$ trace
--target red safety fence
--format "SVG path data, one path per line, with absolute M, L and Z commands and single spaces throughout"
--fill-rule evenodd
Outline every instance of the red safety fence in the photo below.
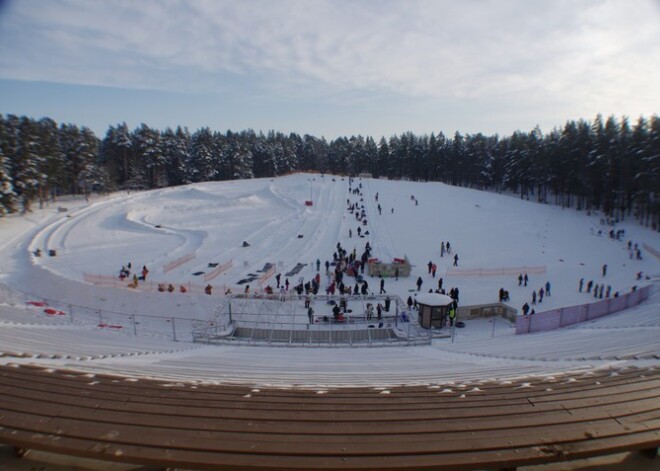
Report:
M 214 268 L 211 272 L 204 274 L 203 278 L 205 282 L 212 280 L 218 276 L 222 273 L 230 269 L 233 265 L 233 260 L 228 261 Z

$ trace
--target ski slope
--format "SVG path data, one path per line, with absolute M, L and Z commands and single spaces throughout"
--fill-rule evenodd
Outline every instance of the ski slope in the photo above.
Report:
M 0 219 L 0 283 L 36 296 L 72 305 L 130 314 L 141 320 L 135 332 L 105 330 L 92 323 L 73 325 L 25 306 L 26 295 L 0 300 L 1 351 L 22 355 L 0 357 L 0 361 L 45 362 L 79 369 L 175 379 L 289 385 L 414 384 L 556 373 L 620 364 L 657 364 L 660 347 L 660 300 L 655 292 L 644 305 L 597 321 L 543 334 L 516 336 L 507 321 L 478 320 L 459 330 L 454 342 L 438 338 L 428 347 L 361 349 L 283 349 L 239 346 L 201 347 L 186 342 L 195 323 L 210 319 L 225 290 L 243 292 L 246 278 L 262 275 L 265 264 L 273 264 L 282 277 L 299 263 L 306 266 L 290 279 L 292 285 L 316 276 L 316 260 L 321 261 L 321 289 L 328 285 L 323 263 L 331 259 L 337 243 L 360 256 L 367 241 L 373 248 L 373 256 L 385 261 L 406 255 L 414 265 L 411 278 L 385 279 L 386 292 L 406 298 L 415 293 L 417 277 L 423 280 L 422 291 L 436 288 L 441 276 L 444 288 L 459 287 L 461 305 L 494 303 L 501 287 L 509 291 L 514 309 L 531 300 L 531 292 L 551 282 L 552 290 L 535 311 L 593 302 L 594 296 L 577 290 L 579 278 L 611 286 L 613 292 L 627 293 L 632 287 L 658 283 L 660 261 L 642 249 L 642 260 L 631 259 L 626 242 L 660 248 L 660 235 L 629 221 L 607 226 L 601 216 L 443 184 L 355 179 L 351 187 L 361 189 L 361 195 L 350 194 L 348 178 L 316 174 L 296 174 L 278 178 L 198 184 L 131 194 L 118 193 L 87 202 L 74 199 L 57 203 L 68 210 L 60 213 L 54 205 L 24 217 L 13 216 Z M 131 262 L 133 268 L 149 267 L 148 282 L 203 285 L 203 275 L 214 269 L 208 265 L 230 262 L 232 267 L 211 281 L 215 295 L 165 293 L 139 288 L 93 286 L 84 282 L 84 273 L 117 278 L 121 266 Z M 458 269 L 503 270 L 513 274 L 490 276 L 450 275 L 454 254 L 459 254 Z M 358 221 L 346 210 L 349 202 L 365 207 L 368 236 L 357 238 Z M 543 267 L 545 274 L 530 274 L 529 286 L 518 286 L 517 267 Z M 165 273 L 164 267 L 170 262 L 191 253 L 192 259 Z M 171 340 L 169 318 L 177 318 L 178 343 Z M 452 255 L 440 257 L 440 241 L 451 241 Z M 608 237 L 609 230 L 626 230 L 621 241 Z M 435 279 L 426 270 L 429 260 L 438 265 Z M 378 278 L 368 278 L 371 292 L 378 292 Z M 30 254 L 39 247 L 45 254 L 40 258 Z M 256 280 L 249 282 L 252 292 L 260 288 Z M 47 250 L 56 250 L 58 256 L 46 257 Z M 276 285 L 273 275 L 262 283 Z M 313 206 L 303 205 L 312 196 Z

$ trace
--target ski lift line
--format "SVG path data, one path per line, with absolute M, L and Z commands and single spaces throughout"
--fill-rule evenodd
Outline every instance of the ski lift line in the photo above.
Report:
M 372 232 L 376 232 L 378 234 L 374 234 L 374 247 L 383 254 L 382 258 L 386 258 L 393 259 L 397 253 L 389 231 L 385 228 L 381 218 L 376 216 L 377 208 L 372 202 L 371 198 L 366 198 L 365 203 L 369 210 L 370 217 L 369 224 L 374 224 L 373 229 L 378 229 L 370 231 L 370 236 Z M 362 181 L 365 182 L 364 187 L 368 187 L 373 194 L 370 196 L 375 196 L 375 193 L 373 193 L 370 179 L 367 179 Z

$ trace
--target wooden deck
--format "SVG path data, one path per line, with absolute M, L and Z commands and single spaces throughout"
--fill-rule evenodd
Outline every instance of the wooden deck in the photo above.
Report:
M 34 366 L 0 365 L 0 442 L 20 448 L 155 467 L 179 467 L 189 469 L 340 469 L 432 469 L 437 470 L 510 469 L 518 466 L 563 461 L 634 450 L 656 451 L 660 443 L 660 369 L 601 370 L 585 374 L 461 385 L 378 388 L 342 388 L 330 390 L 269 389 L 240 386 L 179 383 L 52 370 Z

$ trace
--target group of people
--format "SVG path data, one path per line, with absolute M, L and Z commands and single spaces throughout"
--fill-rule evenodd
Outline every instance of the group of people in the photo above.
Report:
M 593 289 L 593 297 L 597 299 L 610 298 L 612 289 L 611 285 L 607 285 L 606 287 L 604 283 L 594 283 L 594 280 L 589 280 L 586 284 L 586 290 L 585 287 L 585 282 L 584 278 L 580 278 L 578 285 L 578 292 L 585 292 L 591 294 Z M 620 293 L 615 292 L 613 297 L 618 297 Z
M 544 296 L 551 296 L 551 282 L 546 281 L 545 285 L 536 290 L 532 290 L 531 305 L 533 306 L 542 303 Z M 522 307 L 523 315 L 535 314 L 535 309 L 530 307 L 530 303 L 525 302 Z M 523 285 L 527 286 L 529 278 L 526 272 L 523 277 L 521 273 L 518 278 L 519 286 Z M 500 302 L 505 301 L 502 297 L 503 293 L 509 301 L 508 291 L 503 291 L 503 287 L 500 291 Z
M 132 279 L 128 286 L 132 288 L 137 288 L 139 281 L 146 281 L 147 276 L 149 272 L 145 264 L 141 270 L 141 274 L 139 277 L 137 273 L 133 273 Z M 132 263 L 130 262 L 126 265 L 122 265 L 119 274 L 119 279 L 122 280 L 128 279 L 131 277 Z

